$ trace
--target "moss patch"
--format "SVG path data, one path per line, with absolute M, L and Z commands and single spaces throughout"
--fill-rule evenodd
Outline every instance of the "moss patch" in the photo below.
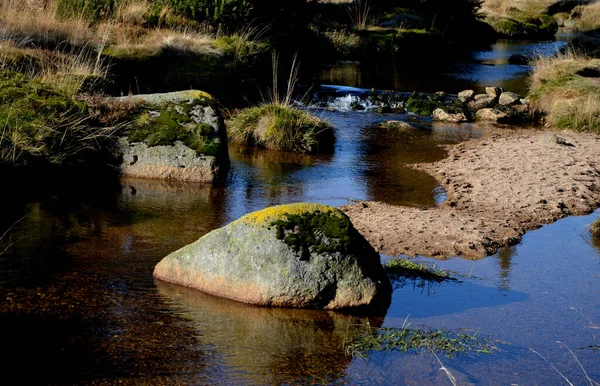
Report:
M 355 245 L 361 244 L 365 241 L 352 224 L 347 216 L 340 211 L 330 206 L 310 203 L 299 203 L 295 204 L 276 206 L 248 214 L 239 219 L 240 223 L 256 227 L 274 228 L 276 237 L 284 242 L 300 255 L 300 259 L 308 259 L 311 253 L 355 252 Z
M 408 98 L 406 105 L 406 109 L 411 112 L 418 115 L 424 115 L 426 116 L 431 115 L 434 110 L 438 107 L 439 103 L 435 100 L 426 95 L 417 94 Z
M 203 107 L 204 103 L 201 98 L 201 103 L 190 104 L 186 103 L 164 103 L 157 109 L 151 106 L 146 106 L 143 112 L 139 113 L 127 133 L 128 142 L 142 142 L 150 146 L 171 146 L 177 141 L 196 151 L 197 155 L 204 154 L 214 156 L 219 152 L 220 140 L 210 124 L 198 123 L 193 120 L 193 110 Z
M 332 151 L 335 138 L 332 128 L 328 123 L 305 112 L 291 107 L 273 104 L 267 104 L 244 110 L 232 119 L 228 127 L 228 135 L 232 141 L 248 145 L 255 145 L 271 149 L 304 153 L 327 152 Z

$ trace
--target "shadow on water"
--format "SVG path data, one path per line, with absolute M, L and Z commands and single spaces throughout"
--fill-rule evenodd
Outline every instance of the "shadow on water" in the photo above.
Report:
M 508 63 L 512 54 L 522 55 L 529 59 L 542 55 L 551 55 L 559 51 L 566 43 L 567 36 L 563 40 L 553 41 L 499 40 L 488 49 L 473 52 L 461 61 L 451 64 L 421 63 L 417 66 L 390 62 L 363 63 L 357 62 L 343 62 L 322 65 L 311 76 L 313 83 L 341 85 L 363 88 L 373 88 L 385 90 L 431 92 L 444 91 L 455 94 L 464 89 L 481 89 L 487 86 L 496 86 L 525 95 L 527 91 L 526 79 L 530 69 L 529 65 Z
M 241 379 L 260 384 L 321 384 L 333 382 L 341 378 L 351 359 L 344 353 L 343 344 L 366 328 L 380 326 L 383 319 L 352 316 L 334 312 L 257 307 L 211 296 L 195 290 L 163 282 L 156 281 L 159 293 L 166 298 L 175 313 L 179 313 L 190 319 L 198 334 L 199 347 L 204 351 L 208 351 L 218 367 L 208 370 L 220 384 Z

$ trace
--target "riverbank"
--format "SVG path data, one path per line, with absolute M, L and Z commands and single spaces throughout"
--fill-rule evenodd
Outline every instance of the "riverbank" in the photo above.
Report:
M 467 258 L 477 259 L 496 252 L 501 247 L 518 243 L 525 232 L 567 216 L 587 214 L 600 205 L 600 137 L 594 134 L 538 130 L 491 130 L 481 139 L 473 140 L 450 147 L 448 157 L 441 161 L 429 164 L 417 164 L 413 167 L 431 173 L 446 190 L 448 199 L 441 205 L 432 209 L 398 207 L 378 202 L 360 202 L 344 206 L 342 210 L 348 214 L 355 226 L 377 250 L 390 255 L 400 254 L 436 257 L 460 255 Z

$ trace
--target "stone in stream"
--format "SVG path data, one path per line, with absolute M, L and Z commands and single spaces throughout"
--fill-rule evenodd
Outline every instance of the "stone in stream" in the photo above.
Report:
M 130 104 L 135 106 L 130 118 L 131 122 L 124 131 L 124 136 L 119 139 L 118 148 L 122 161 L 119 167 L 122 175 L 145 178 L 177 180 L 195 182 L 211 182 L 226 171 L 229 165 L 225 126 L 215 101 L 210 95 L 201 91 L 190 90 L 185 91 L 157 94 L 143 94 L 110 99 L 112 103 Z
M 499 110 L 490 108 L 485 108 L 480 110 L 476 114 L 476 120 L 479 121 L 491 122 L 504 123 L 510 121 L 511 117 L 507 114 Z
M 353 226 L 346 215 L 333 207 L 317 204 L 300 203 L 272 207 L 246 215 L 223 227 L 212 231 L 195 242 L 168 255 L 155 267 L 154 276 L 158 279 L 197 289 L 214 295 L 263 306 L 291 307 L 325 309 L 341 309 L 361 307 L 387 307 L 391 294 L 391 285 L 375 250 Z
M 503 89 L 499 87 L 487 87 L 485 88 L 487 96 L 494 98 L 499 98 L 503 91 Z
M 496 101 L 495 97 L 487 96 L 487 93 L 486 96 L 468 102 L 467 106 L 470 111 L 476 111 L 482 109 L 491 107 L 495 105 Z
M 443 122 L 456 123 L 460 123 L 467 122 L 468 120 L 464 113 L 460 112 L 452 113 L 445 110 L 441 108 L 436 108 L 433 112 L 432 116 L 434 120 Z
M 500 96 L 499 100 L 499 104 L 502 106 L 506 106 L 520 103 L 522 96 L 519 95 L 513 92 L 508 91 L 504 91 Z
M 473 98 L 475 94 L 474 90 L 465 90 L 458 93 L 458 99 L 462 102 L 466 102 L 472 99 L 474 99 Z

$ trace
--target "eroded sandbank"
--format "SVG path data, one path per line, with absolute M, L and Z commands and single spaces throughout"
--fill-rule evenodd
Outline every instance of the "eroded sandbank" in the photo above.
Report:
M 571 215 L 580 215 L 588 213 L 600 205 L 600 136 L 592 134 L 548 131 L 494 130 L 480 138 L 449 147 L 448 157 L 435 163 L 414 165 L 414 167 L 431 173 L 447 191 L 448 198 L 440 207 L 426 209 L 394 206 L 385 203 L 364 201 L 347 205 L 340 209 L 348 214 L 355 226 L 378 251 L 391 255 L 400 254 L 430 256 L 461 256 L 469 258 L 480 258 L 493 253 L 500 247 L 517 243 L 526 231 Z

